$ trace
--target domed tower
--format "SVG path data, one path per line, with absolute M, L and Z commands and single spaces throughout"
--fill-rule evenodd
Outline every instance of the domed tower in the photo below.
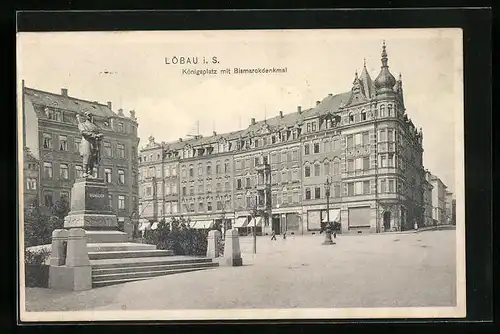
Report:
M 381 60 L 382 64 L 380 73 L 374 81 L 374 85 L 377 96 L 378 95 L 389 93 L 395 93 L 394 88 L 397 82 L 395 78 L 389 71 L 387 54 L 386 49 L 385 40 L 383 43 L 383 47 L 381 56 Z

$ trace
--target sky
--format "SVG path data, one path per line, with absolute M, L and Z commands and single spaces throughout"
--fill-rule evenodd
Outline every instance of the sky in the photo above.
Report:
M 159 142 L 176 140 L 189 134 L 195 134 L 197 121 L 201 135 L 210 136 L 214 130 L 220 133 L 233 131 L 249 126 L 251 117 L 258 120 L 296 111 L 299 105 L 304 109 L 312 107 L 330 93 L 335 94 L 351 91 L 356 69 L 360 74 L 364 61 L 373 80 L 380 70 L 382 41 L 386 42 L 390 71 L 397 78 L 401 72 L 407 114 L 424 134 L 424 166 L 441 178 L 452 192 L 455 187 L 455 169 L 462 166 L 463 110 L 463 98 L 462 35 L 459 29 L 359 29 L 355 30 L 323 30 L 128 32 L 77 32 L 19 33 L 17 38 L 18 54 L 18 81 L 24 80 L 27 87 L 58 93 L 66 87 L 70 96 L 104 103 L 111 101 L 115 112 L 121 107 L 127 116 L 129 110 L 135 110 L 139 125 L 140 146 L 145 145 L 151 135 Z M 220 74 L 221 69 L 246 68 L 288 68 L 286 74 Z M 182 75 L 182 69 L 217 69 L 218 75 Z M 174 57 L 198 57 L 198 64 L 172 64 Z M 217 56 L 217 64 L 202 64 L 203 56 L 208 61 Z

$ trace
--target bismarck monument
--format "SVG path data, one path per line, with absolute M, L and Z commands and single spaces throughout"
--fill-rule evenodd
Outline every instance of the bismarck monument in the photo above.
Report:
M 80 116 L 77 117 L 79 122 L 78 127 L 82 136 L 80 147 L 80 153 L 83 157 L 83 178 L 77 179 L 72 187 L 70 212 L 65 219 L 64 228 L 81 228 L 85 230 L 87 235 L 87 239 L 89 243 L 111 242 L 125 242 L 129 239 L 126 233 L 118 231 L 118 225 L 117 218 L 109 206 L 108 195 L 108 190 L 104 179 L 99 177 L 99 168 L 101 145 L 103 135 L 99 128 L 93 121 L 92 115 L 86 112 L 83 121 Z

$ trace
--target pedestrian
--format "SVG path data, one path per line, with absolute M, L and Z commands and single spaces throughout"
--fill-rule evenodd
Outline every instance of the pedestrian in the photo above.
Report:
M 286 231 L 284 231 L 283 236 L 283 240 L 286 240 Z
M 276 234 L 274 230 L 273 229 L 271 236 L 271 240 L 278 240 L 276 238 Z

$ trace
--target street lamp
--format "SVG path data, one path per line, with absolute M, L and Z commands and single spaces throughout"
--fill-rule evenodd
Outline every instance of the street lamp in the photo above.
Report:
M 323 245 L 331 245 L 336 243 L 332 240 L 331 234 L 332 236 L 332 225 L 330 221 L 329 208 L 329 202 L 330 192 L 331 182 L 332 184 L 330 177 L 327 176 L 325 184 L 324 183 L 325 188 L 325 192 L 327 200 L 327 221 L 325 225 L 325 239 L 323 243 Z

